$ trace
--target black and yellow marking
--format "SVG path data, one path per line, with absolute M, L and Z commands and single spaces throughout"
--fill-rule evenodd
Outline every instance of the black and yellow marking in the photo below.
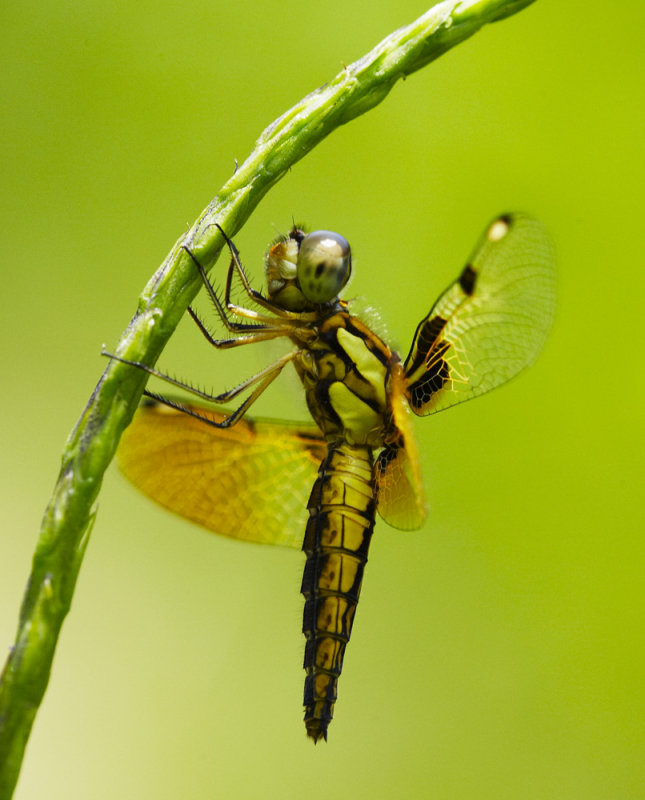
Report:
M 411 408 L 418 413 L 422 411 L 425 406 L 430 403 L 434 394 L 442 390 L 450 378 L 450 366 L 444 357 L 449 349 L 450 344 L 441 339 L 441 334 L 448 321 L 438 314 L 425 320 L 419 327 L 415 341 L 416 347 L 411 365 L 405 367 L 408 378 L 406 391 Z
M 327 318 L 319 327 L 317 337 L 297 367 L 304 384 L 311 413 L 329 440 L 329 452 L 322 464 L 308 504 L 310 516 L 302 545 L 307 557 L 302 586 L 305 603 L 302 629 L 307 639 L 304 664 L 306 672 L 304 696 L 306 729 L 314 741 L 325 737 L 333 712 L 346 644 L 350 637 L 375 517 L 372 448 L 383 442 L 388 401 L 386 387 L 393 356 L 389 348 L 362 323 L 342 310 Z
M 306 675 L 304 692 L 305 720 L 308 735 L 316 741 L 327 738 L 327 729 L 332 717 L 337 694 L 337 682 L 341 672 L 345 648 L 350 637 L 375 520 L 375 506 L 372 479 L 372 458 L 369 448 L 351 446 L 342 442 L 331 446 L 321 466 L 308 505 L 310 515 L 302 547 L 307 557 L 301 591 L 305 598 L 303 632 L 306 638 L 304 665 Z
M 310 412 L 328 440 L 344 439 L 352 444 L 378 446 L 382 441 L 383 417 L 388 405 L 386 386 L 393 355 L 390 349 L 360 321 L 343 311 L 339 311 L 322 322 L 313 341 L 307 341 L 307 351 L 294 363 L 303 383 Z
M 414 346 L 411 350 L 405 365 L 406 375 L 412 375 L 420 369 L 425 367 L 429 353 L 435 348 L 448 321 L 436 312 L 433 307 L 432 313 L 419 324 L 415 333 L 414 342 Z

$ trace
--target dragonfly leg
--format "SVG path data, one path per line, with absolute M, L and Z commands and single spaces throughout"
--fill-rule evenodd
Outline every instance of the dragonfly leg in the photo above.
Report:
M 228 428 L 235 424 L 246 412 L 257 399 L 281 372 L 285 365 L 297 355 L 300 351 L 293 351 L 263 370 L 232 389 L 220 395 L 208 397 L 201 392 L 197 392 L 202 398 L 214 403 L 225 403 L 237 396 L 243 391 L 256 383 L 258 384 L 240 406 L 220 422 L 216 422 L 181 404 L 181 403 L 145 390 L 145 395 L 163 404 L 201 420 L 216 428 Z M 190 387 L 184 387 L 191 391 Z
M 102 355 L 143 371 L 193 395 L 213 404 L 225 404 L 236 397 L 248 388 L 255 387 L 241 405 L 220 423 L 216 423 L 204 417 L 203 419 L 213 426 L 225 428 L 235 423 L 248 409 L 280 373 L 285 366 L 301 352 L 296 350 L 286 354 L 272 364 L 239 384 L 234 388 L 217 395 L 205 392 L 191 385 L 163 373 L 144 363 L 123 358 L 102 349 Z M 145 390 L 144 394 L 166 405 L 194 416 L 202 417 L 189 410 L 179 402 L 171 400 L 155 393 Z
M 214 223 L 225 240 L 231 253 L 231 264 L 227 275 L 226 292 L 225 300 L 228 310 L 239 316 L 245 316 L 249 314 L 248 310 L 240 307 L 230 302 L 230 293 L 232 281 L 233 269 L 234 266 L 246 293 L 253 301 L 273 314 L 284 319 L 300 319 L 300 313 L 286 310 L 278 307 L 251 286 L 240 259 L 238 249 L 219 224 Z M 256 312 L 250 312 L 252 316 Z
M 183 248 L 197 267 L 201 278 L 211 301 L 223 325 L 230 331 L 242 331 L 259 327 L 259 325 L 250 325 L 246 323 L 239 323 L 231 321 L 227 309 L 220 299 L 215 289 L 208 278 L 204 269 L 200 262 L 192 252 L 186 245 L 182 245 Z M 272 318 L 259 318 L 256 312 L 249 311 L 249 314 L 254 315 L 260 324 L 263 322 L 272 322 Z M 228 270 L 229 276 L 235 265 L 232 258 Z
M 235 249 L 228 267 L 224 302 L 223 304 L 200 262 L 186 245 L 181 245 L 198 268 L 202 281 L 222 323 L 228 330 L 237 332 L 260 329 L 264 327 L 275 327 L 279 321 L 272 317 L 263 315 L 253 310 L 244 308 L 231 302 L 232 276 L 236 269 L 242 270 L 243 285 L 251 299 L 255 300 L 259 297 L 263 302 L 259 304 L 273 312 L 278 317 L 283 317 L 282 310 L 265 300 L 260 293 L 252 289 L 239 259 L 239 255 Z M 246 323 L 234 322 L 230 319 L 229 314 L 248 319 L 253 319 L 254 323 Z M 227 239 L 229 246 L 234 247 L 233 243 Z M 284 320 L 282 324 L 286 327 L 288 321 Z
M 215 347 L 224 349 L 276 338 L 288 335 L 289 329 L 282 327 L 273 327 L 266 325 L 240 325 L 237 330 L 245 331 L 245 334 L 225 339 L 215 339 L 191 306 L 187 309 L 189 314 L 209 343 Z

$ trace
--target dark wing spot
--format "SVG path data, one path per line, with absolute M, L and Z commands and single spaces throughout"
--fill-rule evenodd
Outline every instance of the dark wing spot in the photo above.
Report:
M 439 315 L 435 316 L 425 320 L 418 326 L 415 336 L 415 346 L 406 360 L 405 367 L 406 374 L 410 374 L 416 371 L 427 357 L 432 350 L 436 342 L 448 321 Z M 411 355 L 416 348 L 416 355 L 412 362 L 408 363 Z
M 397 456 L 398 450 L 398 446 L 389 445 L 380 452 L 377 458 L 377 470 L 380 474 L 384 473 L 389 465 Z
M 478 275 L 474 268 L 470 265 L 467 265 L 463 270 L 459 278 L 459 284 L 461 288 L 467 296 L 472 296 L 474 292 Z
M 422 350 L 422 343 L 428 349 L 432 346 L 447 323 L 447 320 L 437 314 L 436 316 L 426 321 L 421 330 L 419 336 L 419 346 Z
M 447 361 L 442 358 L 437 358 L 423 375 L 416 381 L 409 385 L 408 389 L 410 406 L 415 410 L 422 409 L 431 399 L 434 394 L 442 389 L 450 379 L 450 367 Z M 447 346 L 443 348 L 445 353 Z

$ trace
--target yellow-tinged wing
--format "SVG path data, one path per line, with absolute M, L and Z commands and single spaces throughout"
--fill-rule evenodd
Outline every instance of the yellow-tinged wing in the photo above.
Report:
M 524 214 L 510 214 L 498 218 L 487 229 L 459 277 L 437 301 L 426 318 L 418 326 L 410 352 L 405 362 L 406 394 L 411 408 L 417 415 L 427 415 L 479 395 L 507 381 L 533 362 L 543 345 L 553 320 L 555 305 L 555 276 L 553 251 L 549 238 L 540 222 Z
M 314 426 L 242 419 L 229 429 L 218 429 L 190 416 L 158 403 L 147 403 L 140 408 L 122 438 L 118 453 L 119 465 L 126 477 L 141 491 L 166 508 L 219 534 L 254 542 L 300 547 L 308 517 L 307 502 L 327 447 Z M 182 404 L 203 416 L 219 422 L 225 415 L 204 408 Z
M 386 522 L 396 528 L 407 530 L 417 529 L 422 525 L 426 517 L 426 511 L 419 458 L 411 423 L 409 408 L 404 394 L 405 388 L 405 378 L 401 365 L 397 362 L 392 365 L 390 376 L 390 399 L 393 415 L 393 419 L 398 435 L 395 441 L 386 445 L 376 458 L 373 471 L 378 512 Z

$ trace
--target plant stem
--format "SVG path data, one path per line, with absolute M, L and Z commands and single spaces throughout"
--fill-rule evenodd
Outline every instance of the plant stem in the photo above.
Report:
M 224 185 L 187 234 L 179 239 L 141 294 L 137 312 L 121 338 L 116 351 L 120 357 L 152 365 L 200 287 L 200 278 L 182 245 L 188 245 L 203 265 L 212 267 L 224 242 L 215 221 L 231 236 L 238 231 L 267 191 L 299 160 L 335 129 L 381 103 L 398 79 L 410 75 L 480 29 L 484 24 L 510 16 L 534 0 L 447 0 L 436 5 L 415 22 L 392 33 L 365 56 L 344 69 L 325 86 L 311 93 L 271 124 L 260 136 L 251 154 Z M 76 581 L 95 514 L 94 507 L 104 473 L 114 455 L 121 434 L 132 418 L 146 381 L 144 372 L 111 360 L 65 446 L 59 478 L 45 514 L 20 615 L 16 641 L 0 679 L 0 800 L 7 800 L 13 793 L 33 721 L 47 686 L 58 635 L 70 606 Z

